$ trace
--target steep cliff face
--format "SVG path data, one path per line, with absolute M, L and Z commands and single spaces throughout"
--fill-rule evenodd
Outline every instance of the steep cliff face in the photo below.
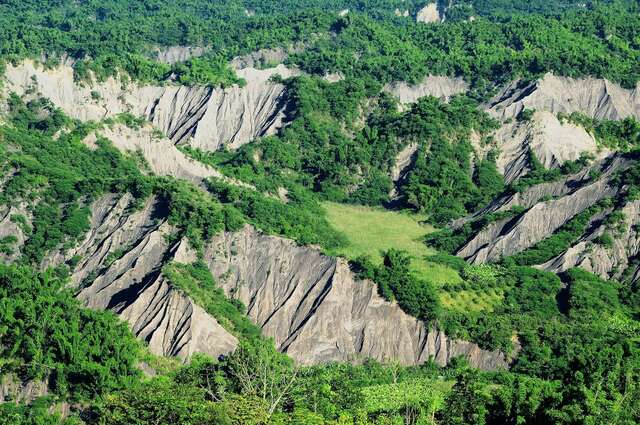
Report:
M 386 85 L 384 90 L 398 98 L 402 104 L 414 103 L 420 98 L 426 96 L 434 96 L 446 100 L 450 99 L 454 95 L 468 92 L 469 86 L 463 79 L 440 76 L 426 76 L 421 82 L 415 85 L 409 84 L 405 82 L 397 82 Z
M 640 201 L 629 201 L 620 210 L 624 215 L 623 221 L 618 229 L 614 230 L 602 222 L 591 230 L 565 252 L 539 267 L 546 270 L 556 272 L 562 272 L 574 267 L 579 267 L 596 274 L 606 279 L 620 279 L 625 272 L 635 282 L 640 277 L 638 273 L 638 264 L 629 260 L 639 257 L 640 251 Z M 598 243 L 598 238 L 605 234 L 611 234 L 613 243 L 610 247 Z
M 607 149 L 599 147 L 594 137 L 583 128 L 567 122 L 563 123 L 550 111 L 542 110 L 534 113 L 532 119 L 524 122 L 512 121 L 503 125 L 494 135 L 494 139 L 500 150 L 497 160 L 497 169 L 504 175 L 505 181 L 509 183 L 526 174 L 530 167 L 530 154 L 532 153 L 545 168 L 556 168 L 571 160 L 577 160 L 583 153 L 587 153 L 598 159 L 602 159 L 610 153 Z
M 640 86 L 633 90 L 628 90 L 606 80 L 593 78 L 577 79 L 556 76 L 552 74 L 547 74 L 540 80 L 526 84 L 515 82 L 506 87 L 502 92 L 487 105 L 490 112 L 496 117 L 502 119 L 515 118 L 524 109 L 546 110 L 555 114 L 560 113 L 582 112 L 593 118 L 617 120 L 630 116 L 640 117 Z
M 527 210 L 516 218 L 501 220 L 489 225 L 474 236 L 456 254 L 474 263 L 482 263 L 520 252 L 549 236 L 572 218 L 603 199 L 614 196 L 622 189 L 613 181 L 616 174 L 630 167 L 631 161 L 621 156 L 617 156 L 600 162 L 574 176 L 570 176 L 561 181 L 535 186 L 523 193 L 512 195 L 498 200 L 475 216 L 480 216 L 489 212 L 505 211 L 516 205 L 523 207 Z M 595 180 L 590 177 L 592 169 L 602 176 Z
M 170 243 L 169 238 L 174 231 L 163 219 L 162 207 L 153 199 L 146 203 L 143 209 L 132 213 L 128 212 L 132 198 L 128 195 L 120 197 L 108 195 L 92 205 L 91 229 L 83 241 L 73 250 L 52 255 L 45 265 L 56 264 L 75 258 L 77 262 L 72 275 L 72 282 L 78 289 L 78 297 L 90 308 L 112 310 L 128 322 L 135 335 L 149 344 L 150 351 L 155 354 L 188 358 L 194 353 L 201 352 L 215 357 L 232 351 L 237 344 L 237 339 L 221 327 L 218 322 L 182 292 L 172 287 L 161 274 L 161 267 L 169 261 L 185 261 L 183 242 Z
M 269 49 L 263 49 L 244 55 L 236 57 L 231 61 L 231 65 L 234 69 L 239 70 L 251 68 L 263 69 L 281 64 L 292 54 L 302 52 L 305 47 L 304 43 L 296 43 L 285 48 L 281 47 Z
M 439 364 L 446 364 L 452 357 L 465 356 L 474 365 L 486 369 L 508 366 L 503 354 L 481 350 L 477 345 L 447 338 L 444 333 L 430 328 L 379 297 L 374 282 L 356 280 L 344 261 L 322 255 L 318 250 L 298 246 L 292 241 L 273 236 L 266 236 L 248 226 L 240 232 L 219 234 L 205 248 L 204 258 L 217 281 L 230 297 L 238 298 L 248 306 L 249 317 L 260 327 L 265 335 L 274 338 L 279 349 L 289 354 L 298 363 L 307 365 L 331 361 L 361 361 L 368 357 L 383 360 L 397 359 L 404 364 L 419 364 L 433 356 Z M 237 345 L 238 340 L 184 293 L 174 287 L 162 274 L 162 267 L 171 261 L 190 263 L 196 260 L 186 241 L 171 238 L 175 231 L 165 220 L 164 206 L 152 198 L 138 211 L 130 211 L 132 197 L 109 195 L 92 204 L 91 230 L 76 248 L 52 254 L 42 266 L 73 262 L 72 285 L 77 288 L 79 298 L 90 308 L 112 310 L 128 322 L 135 335 L 149 344 L 150 351 L 156 354 L 188 358 L 197 351 L 214 356 L 231 352 Z
M 171 47 L 156 48 L 153 53 L 157 61 L 168 64 L 173 64 L 186 61 L 191 58 L 195 57 L 199 57 L 205 54 L 209 50 L 205 47 L 199 46 L 169 46 Z
M 181 151 L 166 137 L 156 134 L 150 125 L 135 129 L 119 124 L 109 127 L 105 127 L 90 134 L 85 138 L 84 143 L 90 147 L 94 144 L 98 136 L 104 137 L 111 141 L 120 151 L 133 153 L 138 152 L 142 154 L 152 172 L 161 176 L 171 176 L 198 184 L 201 184 L 204 179 L 211 177 L 223 178 L 222 174 L 214 169 L 188 157 Z
M 213 151 L 223 146 L 234 149 L 258 137 L 273 134 L 286 123 L 287 98 L 284 85 L 270 82 L 270 78 L 277 74 L 287 78 L 294 73 L 282 65 L 265 71 L 248 68 L 238 71 L 238 75 L 246 80 L 245 87 L 234 86 L 226 89 L 215 89 L 206 87 L 164 86 L 140 86 L 132 83 L 125 87 L 122 83 L 112 78 L 91 86 L 74 83 L 73 70 L 70 66 L 63 66 L 47 71 L 29 60 L 17 66 L 8 66 L 6 72 L 5 94 L 13 91 L 21 95 L 28 91 L 39 93 L 50 100 L 72 117 L 84 120 L 101 120 L 125 112 L 144 117 L 169 137 L 174 144 L 188 143 L 202 149 Z
M 404 364 L 420 364 L 432 356 L 439 364 L 444 364 L 453 357 L 461 355 L 467 357 L 473 365 L 488 369 L 506 366 L 504 356 L 497 352 L 487 352 L 470 343 L 448 339 L 443 333 L 426 327 L 421 322 L 403 313 L 397 305 L 386 302 L 378 295 L 374 282 L 356 280 L 344 261 L 323 255 L 314 249 L 296 246 L 292 241 L 261 234 L 248 227 L 237 233 L 226 233 L 216 237 L 206 249 L 205 258 L 219 283 L 230 297 L 235 297 L 247 304 L 249 317 L 261 327 L 266 335 L 273 337 L 278 348 L 303 364 L 314 364 L 329 361 L 356 361 L 368 358 L 383 360 L 397 359 Z

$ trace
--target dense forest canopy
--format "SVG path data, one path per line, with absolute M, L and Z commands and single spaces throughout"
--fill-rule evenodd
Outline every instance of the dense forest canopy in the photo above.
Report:
M 306 40 L 311 48 L 292 60 L 304 70 L 317 73 L 336 72 L 388 82 L 392 80 L 416 81 L 426 74 L 462 75 L 484 89 L 487 81 L 501 81 L 520 76 L 534 76 L 547 71 L 573 76 L 587 75 L 604 76 L 632 87 L 639 78 L 637 3 L 629 1 L 616 2 L 614 6 L 604 6 L 594 3 L 570 8 L 567 14 L 543 16 L 514 13 L 528 10 L 537 11 L 539 3 L 507 1 L 487 7 L 487 2 L 477 2 L 477 8 L 489 17 L 503 12 L 507 17 L 494 19 L 480 18 L 470 22 L 462 20 L 445 25 L 424 25 L 409 17 L 397 17 L 393 12 L 398 7 L 415 12 L 417 4 L 387 0 L 373 1 L 297 2 L 208 2 L 192 0 L 175 2 L 136 1 L 41 2 L 4 2 L 0 4 L 0 59 L 11 60 L 27 57 L 39 58 L 44 54 L 52 60 L 65 53 L 79 60 L 88 59 L 90 67 L 102 77 L 123 70 L 135 78 L 146 80 L 163 80 L 173 72 L 189 83 L 189 67 L 172 67 L 153 62 L 153 48 L 165 46 L 204 46 L 208 48 L 207 59 L 212 74 L 226 73 L 219 63 L 242 53 Z M 567 2 L 545 2 L 544 11 L 561 10 Z M 211 78 L 211 84 L 218 85 L 235 80 Z M 343 8 L 353 11 L 347 17 L 341 17 L 336 13 Z M 79 62 L 79 75 L 84 75 L 84 62 Z M 362 57 L 353 61 L 354 54 Z M 326 36 L 335 32 L 337 37 Z

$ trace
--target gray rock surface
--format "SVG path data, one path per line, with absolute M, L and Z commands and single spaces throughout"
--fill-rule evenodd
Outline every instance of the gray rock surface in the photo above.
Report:
M 13 236 L 16 238 L 16 242 L 9 247 L 14 251 L 10 254 L 0 252 L 0 262 L 7 262 L 14 261 L 19 254 L 21 247 L 25 244 L 26 237 L 23 230 L 20 225 L 12 220 L 12 216 L 17 215 L 23 216 L 27 221 L 27 225 L 30 225 L 32 215 L 27 209 L 27 205 L 21 202 L 17 205 L 8 207 L 6 206 L 0 206 L 0 241 L 4 238 Z
M 84 120 L 100 120 L 126 112 L 145 117 L 170 138 L 174 144 L 187 143 L 205 150 L 214 151 L 224 146 L 234 149 L 258 137 L 273 134 L 286 123 L 287 98 L 284 85 L 270 82 L 272 76 L 278 74 L 285 78 L 294 74 L 283 65 L 265 71 L 248 68 L 238 71 L 238 75 L 246 81 L 246 87 L 233 86 L 226 89 L 214 89 L 206 87 L 164 86 L 140 86 L 136 84 L 125 86 L 119 81 L 109 77 L 105 82 L 81 85 L 74 82 L 72 68 L 65 65 L 48 71 L 28 60 L 17 66 L 6 66 L 4 94 L 13 91 L 21 95 L 31 88 L 46 97 L 72 117 Z
M 384 90 L 398 98 L 402 104 L 414 103 L 420 98 L 426 96 L 433 96 L 446 100 L 450 99 L 454 95 L 468 92 L 469 86 L 462 78 L 454 78 L 442 76 L 426 76 L 421 82 L 415 85 L 409 84 L 405 82 L 396 82 L 385 85 Z
M 302 43 L 298 43 L 288 46 L 287 48 L 279 47 L 271 49 L 263 49 L 244 55 L 236 57 L 231 61 L 231 65 L 234 69 L 239 70 L 250 68 L 262 69 L 268 67 L 276 66 L 284 63 L 291 54 L 302 52 L 306 46 Z
M 428 328 L 421 322 L 403 312 L 397 305 L 385 301 L 378 294 L 374 282 L 356 280 L 343 260 L 325 256 L 311 248 L 297 246 L 293 241 L 261 234 L 248 226 L 243 231 L 218 235 L 207 247 L 205 257 L 215 277 L 228 295 L 239 299 L 246 304 L 250 318 L 261 327 L 266 335 L 274 338 L 277 347 L 302 364 L 314 364 L 332 361 L 346 361 L 357 362 L 370 357 L 384 362 L 395 358 L 404 364 L 419 364 L 432 357 L 440 364 L 446 364 L 451 358 L 461 355 L 467 357 L 473 365 L 487 369 L 507 366 L 502 353 L 484 351 L 474 344 L 449 339 L 441 332 Z
M 524 122 L 513 121 L 502 126 L 494 135 L 494 140 L 499 149 L 497 164 L 498 171 L 504 175 L 505 180 L 508 184 L 529 172 L 529 152 L 531 151 L 546 169 L 561 167 L 566 161 L 577 160 L 583 153 L 587 153 L 598 159 L 606 157 L 611 152 L 605 148 L 599 148 L 594 137 L 583 128 L 567 122 L 561 123 L 555 115 L 548 111 L 543 110 L 535 112 L 531 120 Z
M 607 225 L 601 224 L 591 231 L 564 253 L 539 267 L 546 270 L 556 272 L 562 272 L 574 267 L 579 267 L 596 274 L 606 279 L 618 279 L 631 266 L 628 259 L 637 257 L 640 252 L 640 235 L 638 226 L 640 222 L 640 201 L 629 201 L 621 210 L 625 217 L 622 232 L 610 229 Z M 597 244 L 596 238 L 606 233 L 613 236 L 613 244 L 611 248 Z
M 248 226 L 239 232 L 219 234 L 206 246 L 204 257 L 217 280 L 229 296 L 239 298 L 248 306 L 249 317 L 269 336 L 274 338 L 279 349 L 287 353 L 300 364 L 315 364 L 330 361 L 358 362 L 371 357 L 385 362 L 396 358 L 404 364 L 419 364 L 432 357 L 442 365 L 457 356 L 465 356 L 476 366 L 489 369 L 508 366 L 503 354 L 481 350 L 477 345 L 447 338 L 442 332 L 432 329 L 401 311 L 397 305 L 385 301 L 378 295 L 374 282 L 356 280 L 343 260 L 325 256 L 315 249 L 299 247 L 292 241 L 273 236 L 266 236 Z M 161 268 L 169 262 L 192 263 L 196 257 L 185 241 L 170 242 L 174 229 L 164 221 L 162 209 L 155 200 L 148 201 L 141 210 L 130 212 L 131 197 L 110 195 L 92 204 L 91 230 L 76 249 L 52 254 L 42 266 L 55 265 L 75 257 L 79 260 L 72 273 L 72 285 L 77 288 L 79 298 L 90 308 L 112 310 L 128 322 L 135 335 L 147 342 L 152 353 L 188 358 L 197 351 L 216 356 L 233 351 L 238 340 L 229 333 L 211 316 L 163 277 Z
M 208 50 L 208 48 L 200 46 L 171 46 L 169 47 L 157 48 L 154 50 L 154 54 L 157 61 L 167 64 L 173 64 L 186 61 L 191 58 L 195 57 L 199 57 L 205 54 Z
M 418 144 L 414 142 L 409 144 L 398 153 L 391 171 L 391 178 L 395 186 L 391 189 L 390 198 L 393 199 L 398 199 L 398 191 L 397 187 L 401 182 L 405 180 L 416 159 L 416 153 L 418 150 Z
M 503 220 L 492 223 L 469 240 L 456 254 L 475 264 L 494 260 L 523 251 L 549 236 L 573 217 L 605 198 L 615 196 L 621 188 L 611 183 L 615 173 L 626 169 L 629 165 L 629 161 L 619 156 L 610 160 L 606 160 L 592 166 L 603 174 L 598 180 L 593 181 L 588 177 L 589 169 L 583 171 L 562 181 L 535 186 L 523 193 L 499 199 L 486 209 L 475 215 L 479 216 L 488 212 L 505 211 L 516 205 L 526 208 L 525 212 L 513 220 Z M 455 224 L 462 225 L 464 219 Z
M 4 402 L 24 403 L 26 404 L 31 402 L 40 397 L 48 395 L 48 386 L 47 382 L 41 381 L 23 381 L 13 374 L 0 375 L 0 404 Z
M 121 124 L 117 124 L 110 127 L 106 127 L 91 133 L 85 138 L 84 143 L 91 147 L 95 142 L 98 135 L 109 139 L 121 152 L 141 153 L 153 173 L 163 176 L 170 176 L 200 184 L 205 179 L 210 177 L 225 178 L 220 172 L 188 157 L 173 144 L 169 139 L 156 135 L 150 125 L 137 129 L 133 129 Z
M 418 11 L 416 18 L 417 22 L 429 23 L 440 22 L 445 18 L 441 15 L 436 2 L 434 2 L 426 5 Z
M 509 85 L 487 105 L 491 114 L 500 119 L 514 118 L 524 109 L 546 110 L 554 114 L 561 113 L 581 112 L 593 118 L 617 120 L 630 116 L 640 117 L 640 86 L 633 90 L 624 89 L 618 85 L 607 80 L 594 78 L 576 79 L 546 74 L 541 80 L 526 84 L 515 82 Z
M 72 284 L 78 288 L 78 297 L 90 308 L 111 310 L 127 321 L 136 336 L 148 343 L 151 352 L 158 355 L 177 356 L 186 359 L 198 351 L 215 357 L 232 351 L 237 344 L 237 339 L 226 331 L 217 321 L 183 293 L 169 284 L 162 275 L 161 267 L 172 260 L 186 262 L 194 260 L 185 255 L 184 241 L 170 244 L 167 239 L 174 231 L 163 219 L 154 200 L 147 202 L 142 210 L 131 213 L 127 213 L 132 198 L 128 195 L 120 197 L 112 196 L 105 197 L 93 204 L 90 231 L 78 247 L 63 254 L 59 253 L 52 255 L 45 264 L 58 264 L 75 256 L 80 259 L 72 274 Z

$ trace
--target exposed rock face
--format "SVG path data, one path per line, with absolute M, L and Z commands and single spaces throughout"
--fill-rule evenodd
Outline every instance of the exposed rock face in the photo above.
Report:
M 406 174 L 407 169 L 410 167 L 414 159 L 414 157 L 418 149 L 418 143 L 413 142 L 407 145 L 397 156 L 393 167 L 391 173 L 392 180 L 396 182 L 400 181 Z
M 0 241 L 1 239 L 14 236 L 16 240 L 13 244 L 9 245 L 13 252 L 9 254 L 0 252 L 0 262 L 3 261 L 9 262 L 15 260 L 19 254 L 21 247 L 25 244 L 26 237 L 22 228 L 12 217 L 18 215 L 24 217 L 29 225 L 31 218 L 31 214 L 27 209 L 27 205 L 22 203 L 16 206 L 6 207 L 0 207 Z
M 238 75 L 247 81 L 247 85 L 243 88 L 235 86 L 224 90 L 207 88 L 195 88 L 180 87 L 165 91 L 163 95 L 147 107 L 144 114 L 153 124 L 164 131 L 174 143 L 187 143 L 197 148 L 213 152 L 223 146 L 233 149 L 237 148 L 255 138 L 274 134 L 285 124 L 287 103 L 284 85 L 268 82 L 272 75 L 278 74 L 284 77 L 293 75 L 288 69 L 281 65 L 271 70 L 259 70 L 248 68 L 238 71 Z
M 390 196 L 391 199 L 398 199 L 398 191 L 397 186 L 405 180 L 410 170 L 416 159 L 416 153 L 419 147 L 418 143 L 413 142 L 407 145 L 397 156 L 391 171 L 391 176 L 392 180 L 395 184 L 391 191 Z
M 565 252 L 559 256 L 540 266 L 543 269 L 555 272 L 562 272 L 574 267 L 579 267 L 596 274 L 606 279 L 615 278 L 620 278 L 623 272 L 630 266 L 629 259 L 634 258 L 640 253 L 640 235 L 638 226 L 640 222 L 640 201 L 630 201 L 621 210 L 625 218 L 622 232 L 612 231 L 606 225 L 601 224 L 591 231 Z M 611 248 L 599 244 L 594 240 L 605 233 L 613 234 L 613 244 Z
M 107 196 L 96 202 L 92 207 L 91 229 L 82 243 L 76 248 L 64 254 L 56 254 L 48 259 L 48 264 L 57 264 L 74 256 L 81 258 L 72 275 L 72 281 L 79 289 L 78 297 L 90 308 L 112 310 L 128 322 L 134 334 L 149 344 L 150 351 L 155 354 L 187 358 L 199 351 L 214 356 L 231 352 L 237 344 L 237 339 L 220 326 L 217 321 L 180 291 L 172 287 L 161 274 L 161 266 L 172 260 L 188 262 L 193 260 L 184 255 L 184 241 L 169 245 L 167 238 L 173 230 L 162 218 L 161 206 L 154 200 L 150 200 L 142 210 L 129 214 L 127 210 L 132 199 L 128 194 L 121 197 Z
M 305 46 L 301 43 L 300 43 L 287 47 L 286 49 L 281 47 L 270 49 L 263 49 L 244 55 L 236 57 L 231 61 L 231 65 L 234 69 L 239 70 L 250 68 L 262 69 L 266 67 L 270 67 L 282 64 L 287 60 L 290 54 L 302 52 Z
M 407 315 L 396 305 L 382 300 L 373 282 L 355 280 L 346 263 L 310 248 L 297 247 L 294 242 L 273 236 L 266 236 L 247 226 L 243 231 L 218 235 L 207 246 L 204 257 L 217 280 L 229 296 L 238 298 L 247 304 L 250 318 L 263 329 L 264 334 L 274 338 L 279 349 L 290 354 L 299 364 L 315 364 L 330 361 L 360 361 L 369 357 L 384 361 L 397 359 L 404 364 L 419 364 L 432 357 L 442 365 L 457 356 L 466 356 L 473 365 L 486 369 L 508 367 L 503 354 L 481 350 L 477 345 L 447 338 L 442 332 L 428 328 L 421 322 Z M 52 254 L 45 262 L 44 267 L 79 258 L 72 275 L 72 284 L 78 288 L 78 297 L 90 308 L 112 310 L 128 322 L 135 335 L 148 343 L 152 353 L 187 358 L 198 351 L 215 356 L 233 351 L 238 340 L 221 327 L 219 323 L 163 277 L 161 267 L 171 261 L 190 263 L 197 259 L 185 241 L 171 242 L 169 237 L 175 230 L 162 218 L 166 213 L 156 200 L 149 200 L 140 211 L 130 212 L 131 196 L 109 195 L 92 204 L 91 230 L 76 249 Z
M 211 177 L 223 178 L 222 174 L 210 167 L 189 158 L 183 153 L 167 138 L 157 136 L 148 125 L 139 129 L 132 129 L 120 124 L 112 127 L 105 127 L 97 132 L 108 139 L 120 150 L 124 152 L 128 151 L 141 153 L 155 174 L 163 176 L 172 176 L 199 184 L 205 179 Z M 90 146 L 96 138 L 96 134 L 92 133 L 85 140 L 85 144 Z
M 172 46 L 168 47 L 155 49 L 156 60 L 162 63 L 173 64 L 186 61 L 191 58 L 195 57 L 199 57 L 205 54 L 209 50 L 205 47 L 197 46 Z
M 425 6 L 420 10 L 418 12 L 416 18 L 417 22 L 429 23 L 438 22 L 442 22 L 443 18 L 440 14 L 437 3 L 430 3 Z
M 497 200 L 493 205 L 477 214 L 481 215 L 488 212 L 509 210 L 512 206 L 519 205 L 528 209 L 525 213 L 511 220 L 502 220 L 491 224 L 477 234 L 460 249 L 456 254 L 474 263 L 482 263 L 517 253 L 529 248 L 550 235 L 575 216 L 605 198 L 615 196 L 621 188 L 611 182 L 615 173 L 627 168 L 631 162 L 622 157 L 617 157 L 595 165 L 591 168 L 602 172 L 602 177 L 593 182 L 588 176 L 588 169 L 562 181 L 533 187 L 524 193 Z
M 242 232 L 226 233 L 214 238 L 206 249 L 205 258 L 217 280 L 229 296 L 238 298 L 247 305 L 250 318 L 261 327 L 266 335 L 273 337 L 278 348 L 291 356 L 300 364 L 315 364 L 330 361 L 357 361 L 367 358 L 374 358 L 382 361 L 396 359 L 405 364 L 418 364 L 433 356 L 439 364 L 444 364 L 453 357 L 462 355 L 468 358 L 473 365 L 487 369 L 506 366 L 504 356 L 497 352 L 487 352 L 470 343 L 448 339 L 443 333 L 425 327 L 423 323 L 405 314 L 397 305 L 386 302 L 378 295 L 375 284 L 369 281 L 356 281 L 344 260 L 325 256 L 313 249 L 297 246 L 291 241 L 276 237 L 263 235 L 246 226 Z
M 8 374 L 6 375 L 0 375 L 0 404 L 6 401 L 17 403 L 29 403 L 40 397 L 46 396 L 48 393 L 48 384 L 43 381 L 23 381 L 13 374 Z
M 245 87 L 234 86 L 226 89 L 214 89 L 206 87 L 160 86 L 139 86 L 133 83 L 126 87 L 112 77 L 103 83 L 95 83 L 92 87 L 76 84 L 73 79 L 73 69 L 67 65 L 51 70 L 43 70 L 29 60 L 18 66 L 7 66 L 5 93 L 13 91 L 21 95 L 31 88 L 40 93 L 71 116 L 83 120 L 100 120 L 126 112 L 145 117 L 170 138 L 174 144 L 190 143 L 199 148 L 212 151 L 224 145 L 234 149 L 258 137 L 273 134 L 286 123 L 287 98 L 284 85 L 270 82 L 270 78 L 277 73 L 286 78 L 293 72 L 282 66 L 268 70 L 244 69 L 237 73 L 247 82 Z
M 500 153 L 497 160 L 497 168 L 504 176 L 507 183 L 511 182 L 527 173 L 529 169 L 529 152 L 532 152 L 545 168 L 554 168 L 559 167 L 567 161 L 576 160 L 584 153 L 588 153 L 599 159 L 603 158 L 610 153 L 607 149 L 600 149 L 592 135 L 582 128 L 571 123 L 561 123 L 555 115 L 548 111 L 537 111 L 529 122 L 513 121 L 502 126 L 494 135 L 495 142 L 500 147 Z
M 426 76 L 422 82 L 416 85 L 412 85 L 405 82 L 397 82 L 386 85 L 384 89 L 399 99 L 402 104 L 415 103 L 419 98 L 426 96 L 432 96 L 447 100 L 455 95 L 467 92 L 469 88 L 468 84 L 461 78 L 454 78 L 439 76 Z
M 584 79 L 575 79 L 547 74 L 541 80 L 523 85 L 518 82 L 512 83 L 487 105 L 493 115 L 500 119 L 515 118 L 524 108 L 549 111 L 554 114 L 561 113 L 581 112 L 593 118 L 617 120 L 630 116 L 640 117 L 640 86 L 633 90 L 626 90 L 615 84 L 603 79 L 588 78 Z

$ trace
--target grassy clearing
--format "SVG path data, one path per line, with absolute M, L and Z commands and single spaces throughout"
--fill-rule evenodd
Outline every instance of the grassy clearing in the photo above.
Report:
M 453 292 L 441 291 L 440 298 L 444 307 L 453 310 L 462 312 L 479 311 L 492 312 L 495 306 L 501 302 L 504 296 L 503 291 L 496 289 L 492 289 L 486 292 L 480 291 L 468 290 Z
M 381 253 L 391 248 L 406 250 L 413 257 L 412 266 L 413 270 L 419 277 L 427 280 L 440 287 L 440 298 L 445 308 L 458 311 L 492 311 L 495 305 L 500 303 L 504 295 L 501 290 L 493 289 L 487 292 L 478 290 L 454 291 L 446 287 L 462 280 L 456 271 L 446 266 L 426 261 L 425 257 L 436 253 L 436 251 L 427 247 L 423 242 L 424 236 L 434 231 L 433 227 L 424 223 L 425 217 L 407 212 L 397 212 L 376 208 L 327 202 L 323 204 L 330 224 L 345 234 L 349 242 L 348 246 L 335 250 L 329 254 L 353 259 L 362 255 L 368 255 L 376 262 L 380 263 L 382 259 Z
M 349 241 L 349 246 L 332 251 L 331 255 L 337 255 L 352 259 L 362 255 L 369 255 L 373 261 L 380 263 L 382 259 L 381 253 L 391 248 L 406 250 L 413 257 L 412 266 L 415 273 L 439 286 L 461 281 L 457 272 L 445 266 L 425 261 L 425 257 L 437 253 L 432 249 L 428 248 L 423 242 L 424 236 L 434 231 L 433 227 L 423 223 L 425 217 L 410 213 L 389 211 L 379 208 L 331 203 L 323 203 L 330 224 L 346 235 Z

